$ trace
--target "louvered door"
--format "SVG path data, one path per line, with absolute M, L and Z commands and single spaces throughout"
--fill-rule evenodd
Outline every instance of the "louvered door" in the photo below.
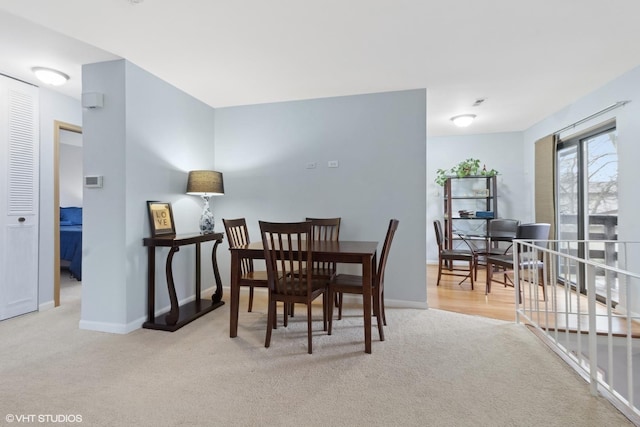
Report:
M 38 180 L 39 161 L 38 110 L 38 88 L 3 76 L 0 76 L 0 258 L 0 320 L 38 310 Z

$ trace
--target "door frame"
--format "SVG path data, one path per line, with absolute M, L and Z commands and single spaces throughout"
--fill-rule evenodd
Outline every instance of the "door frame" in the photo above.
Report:
M 60 131 L 63 130 L 82 134 L 82 127 L 77 125 L 55 120 L 54 123 L 54 129 L 53 154 L 54 158 L 53 171 L 53 197 L 54 219 L 53 223 L 54 227 L 53 234 L 54 249 L 53 253 L 54 259 L 54 293 L 54 307 L 60 306 L 60 214 L 59 216 L 60 208 L 59 173 Z

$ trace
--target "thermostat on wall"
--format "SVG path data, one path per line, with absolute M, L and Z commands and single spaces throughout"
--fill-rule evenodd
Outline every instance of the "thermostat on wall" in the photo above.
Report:
M 88 188 L 102 188 L 103 186 L 103 176 L 84 176 L 84 186 Z

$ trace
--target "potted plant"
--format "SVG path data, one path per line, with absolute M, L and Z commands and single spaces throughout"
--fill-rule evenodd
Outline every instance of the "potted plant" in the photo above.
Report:
M 480 159 L 469 158 L 459 163 L 450 169 L 449 170 L 439 169 L 436 172 L 436 177 L 435 182 L 439 185 L 443 187 L 448 177 L 453 176 L 461 177 L 478 175 L 481 176 L 493 176 L 498 174 L 498 171 L 494 169 L 487 170 L 485 165 L 480 171 Z

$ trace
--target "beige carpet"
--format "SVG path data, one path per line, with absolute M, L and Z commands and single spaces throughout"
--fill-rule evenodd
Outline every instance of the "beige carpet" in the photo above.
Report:
M 374 340 L 372 355 L 365 355 L 360 310 L 349 309 L 347 319 L 334 322 L 334 335 L 328 336 L 321 331 L 321 321 L 315 323 L 314 354 L 308 356 L 302 306 L 288 328 L 274 330 L 271 349 L 264 348 L 265 305 L 258 300 L 255 313 L 247 313 L 243 301 L 238 338 L 229 339 L 229 308 L 228 304 L 174 333 L 141 329 L 125 336 L 78 330 L 79 301 L 68 300 L 62 307 L 0 322 L 0 424 L 7 425 L 5 416 L 25 414 L 81 415 L 83 426 L 575 426 L 623 426 L 631 423 L 603 398 L 589 396 L 588 385 L 522 326 L 494 320 L 435 310 L 389 309 L 385 343 Z

